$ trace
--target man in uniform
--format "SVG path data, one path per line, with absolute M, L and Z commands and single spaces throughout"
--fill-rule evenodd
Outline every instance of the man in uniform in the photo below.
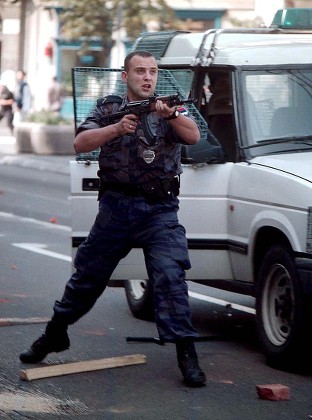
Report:
M 191 322 L 185 271 L 190 267 L 185 230 L 178 220 L 178 178 L 181 172 L 180 154 L 181 144 L 196 144 L 200 138 L 199 130 L 193 119 L 181 114 L 164 102 L 156 100 L 155 111 L 142 118 L 133 114 L 123 116 L 118 122 L 112 123 L 105 117 L 120 109 L 128 102 L 145 100 L 154 94 L 158 75 L 157 63 L 153 55 L 145 51 L 135 51 L 126 56 L 122 78 L 128 90 L 123 98 L 109 96 L 98 100 L 95 108 L 77 130 L 74 146 L 77 153 L 90 152 L 100 147 L 99 164 L 100 189 L 99 200 L 99 211 L 94 224 L 86 240 L 78 249 L 75 261 L 76 270 L 67 283 L 62 299 L 55 302 L 53 316 L 46 328 L 45 333 L 20 355 L 20 360 L 25 363 L 41 362 L 48 353 L 62 351 L 69 347 L 67 328 L 90 310 L 104 290 L 117 264 L 134 246 L 143 248 L 148 275 L 153 284 L 155 317 L 160 339 L 165 342 L 174 342 L 176 347 L 178 361 L 186 386 L 197 387 L 205 385 L 205 375 L 199 366 L 194 343 L 198 335 Z

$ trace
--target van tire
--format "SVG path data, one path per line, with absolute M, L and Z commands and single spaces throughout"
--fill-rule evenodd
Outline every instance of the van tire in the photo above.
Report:
M 268 363 L 272 367 L 284 369 L 290 369 L 298 365 L 299 360 L 302 360 L 305 348 L 310 348 L 309 341 L 311 337 L 308 325 L 309 312 L 300 286 L 299 277 L 290 251 L 287 247 L 280 245 L 273 245 L 264 256 L 259 272 L 256 299 L 256 317 L 259 341 Z
M 154 320 L 153 292 L 152 287 L 152 282 L 145 280 L 127 280 L 124 284 L 127 301 L 129 308 L 132 313 L 134 317 L 144 320 Z

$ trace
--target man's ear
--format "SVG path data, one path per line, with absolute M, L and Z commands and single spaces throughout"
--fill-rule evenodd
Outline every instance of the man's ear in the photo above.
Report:
M 121 77 L 124 83 L 125 82 L 126 84 L 127 80 L 127 72 L 123 71 L 122 70 Z

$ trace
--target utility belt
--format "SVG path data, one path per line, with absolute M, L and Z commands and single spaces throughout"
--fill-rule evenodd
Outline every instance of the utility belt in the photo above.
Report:
M 105 191 L 111 191 L 116 192 L 122 194 L 126 196 L 137 197 L 143 197 L 146 199 L 154 202 L 169 199 L 173 196 L 178 196 L 180 187 L 180 180 L 179 176 L 175 176 L 174 178 L 166 180 L 162 180 L 158 179 L 139 185 L 127 183 L 123 183 L 105 182 L 100 181 L 99 194 L 99 199 Z

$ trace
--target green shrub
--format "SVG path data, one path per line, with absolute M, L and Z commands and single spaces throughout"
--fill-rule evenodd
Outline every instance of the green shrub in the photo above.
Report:
M 30 122 L 34 122 L 41 123 L 49 125 L 57 125 L 66 124 L 68 125 L 73 123 L 72 119 L 67 119 L 55 113 L 48 111 L 40 111 L 38 112 L 34 112 L 29 114 L 27 117 L 26 121 Z

